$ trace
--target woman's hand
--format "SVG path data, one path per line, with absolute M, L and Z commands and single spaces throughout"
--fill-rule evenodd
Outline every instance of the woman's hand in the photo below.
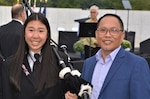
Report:
M 65 99 L 78 99 L 78 96 L 77 95 L 72 93 L 69 91 L 68 90 L 65 94 Z

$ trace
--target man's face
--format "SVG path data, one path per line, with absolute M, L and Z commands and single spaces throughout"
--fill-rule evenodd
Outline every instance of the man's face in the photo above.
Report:
M 119 47 L 121 43 L 124 38 L 124 34 L 125 35 L 123 31 L 122 30 L 120 23 L 118 19 L 112 16 L 107 16 L 105 17 L 101 20 L 97 29 L 95 33 L 97 41 L 99 46 L 101 47 L 102 51 L 108 52 L 110 53 L 118 47 Z
M 96 9 L 91 9 L 90 14 L 91 18 L 93 19 L 97 19 L 97 17 L 98 13 Z

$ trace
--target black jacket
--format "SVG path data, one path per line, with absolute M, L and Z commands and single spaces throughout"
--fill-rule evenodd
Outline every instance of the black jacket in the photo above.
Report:
M 2 82 L 2 86 L 0 90 L 1 90 L 0 93 L 0 99 L 64 99 L 65 89 L 64 80 L 60 79 L 59 80 L 55 85 L 49 88 L 45 89 L 44 89 L 38 93 L 35 94 L 34 85 L 32 81 L 32 75 L 30 75 L 26 76 L 24 72 L 22 70 L 21 85 L 21 90 L 20 92 L 16 91 L 12 85 L 10 84 L 9 75 L 9 69 L 10 64 L 13 60 L 12 56 L 11 58 L 10 56 L 6 61 L 2 62 L 2 63 L 1 67 L 2 66 L 1 70 L 2 78 L 0 85 Z M 26 61 L 24 61 L 25 65 L 28 65 L 28 62 Z
M 16 51 L 17 50 L 20 38 L 20 35 L 23 34 L 23 25 L 19 22 L 15 20 L 13 20 L 7 24 L 0 27 L 0 51 L 3 56 L 5 59 L 10 56 L 14 54 Z

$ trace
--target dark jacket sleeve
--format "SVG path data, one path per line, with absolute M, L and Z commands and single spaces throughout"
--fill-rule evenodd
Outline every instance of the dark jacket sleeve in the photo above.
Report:
M 1 67 L 2 63 L 2 58 L 0 58 L 0 95 L 0 99 L 4 99 L 2 97 L 2 68 L 1 70 L 2 66 Z

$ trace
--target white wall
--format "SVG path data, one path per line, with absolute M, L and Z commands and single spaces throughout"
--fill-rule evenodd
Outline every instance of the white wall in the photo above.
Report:
M 68 31 L 72 31 L 72 28 L 78 28 L 78 22 L 73 21 L 76 19 L 84 18 L 89 16 L 89 10 L 76 9 L 66 8 L 47 8 L 47 15 L 46 15 L 49 21 L 51 27 L 52 39 L 56 41 L 57 43 L 58 39 L 58 28 L 61 27 Z M 128 31 L 134 31 L 136 32 L 135 43 L 135 47 L 139 47 L 139 43 L 142 41 L 146 40 L 146 39 L 150 38 L 150 32 L 149 34 L 150 28 L 150 11 L 144 11 L 130 10 L 129 12 L 129 16 Z M 100 9 L 98 18 L 106 13 L 114 13 L 120 16 L 122 19 L 123 20 L 125 29 L 127 29 L 127 25 L 128 11 L 126 10 L 112 10 Z M 10 21 L 11 19 L 11 15 L 10 11 L 11 7 L 1 6 L 0 7 L 0 13 L 1 11 L 0 20 L 0 25 L 2 25 Z M 38 9 L 40 8 L 36 8 L 36 11 L 40 10 Z

